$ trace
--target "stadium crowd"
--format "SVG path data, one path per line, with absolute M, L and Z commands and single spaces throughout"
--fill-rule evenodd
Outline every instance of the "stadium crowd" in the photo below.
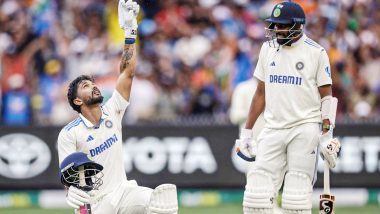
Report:
M 140 122 L 169 121 L 183 117 L 202 116 L 216 118 L 227 118 L 232 91 L 237 84 L 251 78 L 257 59 L 261 43 L 265 40 L 264 19 L 268 17 L 273 6 L 278 1 L 250 0 L 151 0 L 139 2 L 143 9 L 139 17 L 139 59 L 131 97 L 131 104 L 127 111 L 125 122 L 133 124 Z M 66 92 L 68 82 L 80 74 L 88 74 L 94 76 L 97 84 L 106 98 L 111 95 L 117 75 L 124 37 L 123 32 L 119 27 L 117 17 L 117 0 L 0 0 L 0 90 L 1 124 L 10 125 L 61 125 L 73 119 L 75 114 L 67 102 Z M 306 29 L 308 36 L 325 47 L 329 54 L 334 84 L 333 94 L 339 98 L 338 120 L 347 119 L 358 121 L 380 118 L 380 24 L 380 2 L 372 0 L 298 0 L 307 14 Z

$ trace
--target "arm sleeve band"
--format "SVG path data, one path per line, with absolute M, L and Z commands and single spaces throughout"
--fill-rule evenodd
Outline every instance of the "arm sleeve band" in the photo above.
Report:
M 329 119 L 331 125 L 335 126 L 336 113 L 337 109 L 338 99 L 335 97 L 330 96 L 326 96 L 321 99 L 321 106 L 322 120 Z

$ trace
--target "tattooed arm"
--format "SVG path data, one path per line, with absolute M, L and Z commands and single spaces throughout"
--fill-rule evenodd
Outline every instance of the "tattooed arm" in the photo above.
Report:
M 129 100 L 131 90 L 132 82 L 135 73 L 136 63 L 136 55 L 135 44 L 126 44 L 125 43 L 124 48 L 122 55 L 120 66 L 120 75 L 117 81 L 116 88 L 117 91 L 123 96 L 125 100 Z

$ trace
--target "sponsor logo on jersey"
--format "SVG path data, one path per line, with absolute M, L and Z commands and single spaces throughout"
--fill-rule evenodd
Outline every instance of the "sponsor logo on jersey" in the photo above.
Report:
M 87 142 L 89 142 L 95 139 L 93 137 L 92 135 L 89 135 L 86 141 Z
M 108 149 L 111 148 L 112 145 L 118 141 L 116 134 L 114 134 L 114 135 L 108 138 L 108 139 L 98 146 L 92 149 L 90 149 L 90 153 L 91 157 L 93 157 L 102 153 Z
M 275 62 L 274 61 L 269 65 L 271 66 L 275 66 Z
M 296 65 L 296 69 L 300 71 L 301 70 L 304 68 L 304 63 L 302 62 L 297 62 Z
M 287 84 L 298 85 L 302 85 L 302 77 L 297 77 L 289 75 L 269 75 L 269 81 L 270 83 Z

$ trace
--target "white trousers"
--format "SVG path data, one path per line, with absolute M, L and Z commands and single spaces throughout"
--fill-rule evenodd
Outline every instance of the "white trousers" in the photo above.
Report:
M 118 188 L 117 188 L 112 192 L 107 194 L 95 204 L 91 204 L 92 214 L 145 214 L 149 205 L 150 197 L 153 190 L 149 188 L 136 185 L 138 184 L 133 180 L 123 182 Z
M 317 123 L 306 123 L 298 126 L 287 129 L 274 129 L 264 128 L 261 132 L 258 138 L 258 150 L 255 163 L 251 164 L 247 173 L 247 179 L 251 178 L 253 169 L 262 170 L 270 174 L 273 179 L 274 184 L 277 191 L 280 189 L 284 179 L 285 173 L 288 171 L 293 171 L 302 172 L 308 174 L 314 185 L 316 178 L 316 169 L 318 150 L 317 148 L 319 143 L 318 136 L 320 132 L 320 125 Z

